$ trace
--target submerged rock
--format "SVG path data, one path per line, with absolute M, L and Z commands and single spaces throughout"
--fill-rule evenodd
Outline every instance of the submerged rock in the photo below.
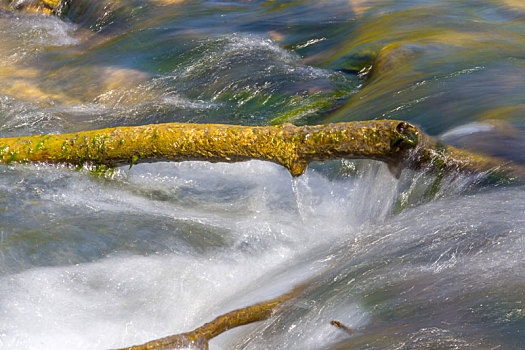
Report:
M 467 124 L 454 128 L 443 134 L 440 138 L 451 145 L 474 152 L 504 159 L 521 164 L 525 164 L 525 155 L 523 151 L 525 148 L 525 139 L 517 128 L 513 127 L 512 124 L 500 119 L 490 119 Z

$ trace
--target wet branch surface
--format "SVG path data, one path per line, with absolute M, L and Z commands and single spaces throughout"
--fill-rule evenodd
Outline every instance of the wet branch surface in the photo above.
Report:
M 5 138 L 0 138 L 0 164 L 36 162 L 63 163 L 81 166 L 85 163 L 110 167 L 160 161 L 183 161 L 236 162 L 256 159 L 274 162 L 287 168 L 293 177 L 303 174 L 309 162 L 339 159 L 372 159 L 385 162 L 396 175 L 405 167 L 416 169 L 432 167 L 440 171 L 454 170 L 473 173 L 492 172 L 509 177 L 521 177 L 524 171 L 521 167 L 498 159 L 467 152 L 439 142 L 428 136 L 415 126 L 403 121 L 379 120 L 342 123 L 312 126 L 295 126 L 291 124 L 276 126 L 245 126 L 218 124 L 189 124 L 173 123 L 113 128 L 66 134 Z

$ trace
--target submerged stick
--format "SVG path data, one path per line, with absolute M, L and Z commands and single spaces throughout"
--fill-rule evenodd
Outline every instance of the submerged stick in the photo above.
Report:
M 342 323 L 336 320 L 333 320 L 329 323 L 332 325 L 342 330 L 349 335 L 353 335 L 354 333 L 351 329 Z
M 301 284 L 289 292 L 274 299 L 232 311 L 217 317 L 210 322 L 189 332 L 178 334 L 155 340 L 143 344 L 120 349 L 118 350 L 151 350 L 193 348 L 201 350 L 207 350 L 209 340 L 232 328 L 268 319 L 278 308 L 298 294 L 305 285 Z
M 147 162 L 200 160 L 214 162 L 237 162 L 255 159 L 270 161 L 286 167 L 293 176 L 301 176 L 310 162 L 337 159 L 373 159 L 386 162 L 397 175 L 403 167 L 419 168 L 433 166 L 441 170 L 457 170 L 471 172 L 483 172 L 492 170 L 507 176 L 521 176 L 523 172 L 521 168 L 494 158 L 472 154 L 438 142 L 413 125 L 402 121 L 383 120 L 341 123 L 312 126 L 296 126 L 289 124 L 259 127 L 217 124 L 189 124 L 173 123 L 113 128 L 66 134 L 7 138 L 0 138 L 0 164 L 8 164 L 12 162 L 33 162 L 66 163 L 81 166 L 86 162 L 98 165 L 115 166 Z

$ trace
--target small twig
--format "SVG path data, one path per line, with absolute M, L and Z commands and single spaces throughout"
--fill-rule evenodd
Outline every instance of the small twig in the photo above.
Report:
M 346 332 L 347 334 L 352 335 L 355 333 L 351 329 L 340 322 L 335 320 L 330 321 L 331 325 L 335 326 L 340 329 Z

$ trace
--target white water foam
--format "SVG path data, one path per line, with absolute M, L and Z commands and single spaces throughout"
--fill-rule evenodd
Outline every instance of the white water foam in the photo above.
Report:
M 327 266 L 328 262 L 306 262 L 270 280 L 261 278 L 279 267 L 294 263 L 309 249 L 348 236 L 366 219 L 387 213 L 395 191 L 390 189 L 391 198 L 387 200 L 386 188 L 395 188 L 397 182 L 383 165 L 373 163 L 365 176 L 353 181 L 344 180 L 332 181 L 314 171 L 308 171 L 303 178 L 294 181 L 283 168 L 267 163 L 255 161 L 237 164 L 214 164 L 194 162 L 134 166 L 131 171 L 121 171 L 110 181 L 90 177 L 87 173 L 41 166 L 29 175 L 49 179 L 43 182 L 28 181 L 38 195 L 31 200 L 33 209 L 37 202 L 47 203 L 55 213 L 67 207 L 81 211 L 88 221 L 82 223 L 87 235 L 93 234 L 93 242 L 104 239 L 104 230 L 92 231 L 89 225 L 97 223 L 97 213 L 111 213 L 115 221 L 106 230 L 118 228 L 119 217 L 136 213 L 138 220 L 150 214 L 165 222 L 181 218 L 225 229 L 230 237 L 227 246 L 200 254 L 191 251 L 140 255 L 116 251 L 103 258 L 86 263 L 45 267 L 35 267 L 2 276 L 0 283 L 0 345 L 10 349 L 96 349 L 121 347 L 192 329 L 221 313 L 280 295 Z M 353 325 L 362 321 L 362 315 L 353 309 L 342 320 Z M 364 214 L 361 202 L 365 193 L 372 202 L 372 212 Z M 318 344 L 323 337 L 324 330 L 309 335 L 308 341 Z M 228 336 L 213 346 L 228 348 Z M 370 187 L 371 177 L 386 187 Z M 10 192 L 9 183 L 1 186 L 3 193 Z M 327 310 L 327 318 L 337 307 Z M 120 239 L 126 240 L 126 233 L 122 231 Z M 171 200 L 155 200 L 172 196 Z

